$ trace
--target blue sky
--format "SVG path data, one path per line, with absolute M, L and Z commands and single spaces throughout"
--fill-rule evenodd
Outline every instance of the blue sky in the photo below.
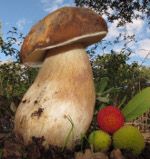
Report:
M 0 5 L 0 19 L 2 22 L 2 26 L 3 34 L 6 34 L 11 27 L 14 26 L 18 27 L 24 34 L 27 34 L 31 27 L 33 25 L 38 21 L 48 14 L 50 12 L 60 7 L 68 5 L 74 5 L 73 0 L 1 0 Z
M 7 32 L 11 29 L 11 27 L 15 26 L 25 35 L 29 32 L 30 28 L 38 21 L 48 14 L 49 13 L 63 6 L 70 6 L 75 5 L 73 0 L 1 0 L 0 7 L 0 20 L 2 23 L 2 34 L 5 38 Z M 117 28 L 116 25 L 117 25 L 117 21 L 116 21 L 112 24 L 108 24 L 109 28 L 109 32 L 106 38 L 104 39 L 112 41 L 120 32 L 127 32 L 130 34 L 136 33 L 136 38 L 138 41 L 138 43 L 134 43 L 130 44 L 131 50 L 132 48 L 135 52 L 131 57 L 131 58 L 130 62 L 134 61 L 138 61 L 140 64 L 144 60 L 145 56 L 147 56 L 150 51 L 150 28 L 148 28 L 147 21 L 140 20 L 138 19 L 139 20 L 134 20 L 133 23 L 126 24 L 126 26 L 121 28 Z M 149 55 L 144 62 L 144 65 L 146 65 L 150 66 L 150 55 Z M 113 46 L 113 49 L 117 50 L 118 52 L 121 48 L 121 44 Z M 7 58 L 3 56 L 0 59 L 0 60 L 5 59 Z M 110 12 L 114 12 L 111 10 L 110 8 Z M 106 19 L 105 14 L 104 17 Z

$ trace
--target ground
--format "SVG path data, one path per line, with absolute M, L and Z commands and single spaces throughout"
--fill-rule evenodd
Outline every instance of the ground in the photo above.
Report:
M 9 100 L 1 96 L 0 97 L 0 159 L 150 159 L 150 143 L 146 143 L 145 149 L 143 151 L 139 156 L 134 156 L 131 152 L 127 151 L 119 150 L 113 150 L 113 148 L 109 148 L 111 149 L 106 153 L 94 153 L 90 150 L 90 146 L 85 141 L 81 147 L 81 145 L 77 145 L 73 150 L 68 150 L 66 149 L 62 150 L 62 148 L 57 147 L 53 146 L 49 146 L 49 149 L 45 150 L 43 146 L 42 145 L 43 140 L 44 142 L 44 138 L 37 138 L 33 137 L 33 143 L 29 145 L 28 146 L 24 145 L 23 140 L 20 138 L 15 136 L 13 129 L 14 123 L 13 125 L 15 110 L 15 105 L 19 104 L 20 100 L 16 98 L 13 99 L 13 106 L 9 101 Z M 93 122 L 90 127 L 89 132 L 93 127 Z

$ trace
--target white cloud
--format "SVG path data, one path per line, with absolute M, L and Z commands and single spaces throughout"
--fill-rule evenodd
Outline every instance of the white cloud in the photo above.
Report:
M 150 59 L 150 39 L 145 39 L 138 42 L 138 49 L 136 51 L 138 55 L 142 57 L 146 57 Z
M 25 18 L 21 18 L 23 19 L 19 19 L 16 23 L 18 29 L 22 31 L 23 30 L 25 25 L 26 25 L 27 21 Z
M 148 29 L 146 30 L 149 35 L 150 33 L 150 28 L 146 28 Z
M 118 27 L 117 28 L 118 21 L 117 20 L 112 23 L 108 23 L 108 33 L 106 38 L 109 40 L 112 40 L 110 39 L 115 38 L 119 35 L 120 31 Z
M 144 21 L 141 19 L 136 20 L 138 19 L 134 19 L 132 23 L 127 23 L 126 26 L 126 31 L 130 34 L 135 34 L 139 33 L 142 29 L 144 25 Z
M 118 21 L 119 20 L 116 20 L 112 23 L 108 23 L 108 33 L 107 38 L 110 40 L 113 38 L 117 37 L 119 34 L 124 32 L 125 34 L 125 32 L 129 35 L 134 35 L 132 34 L 138 35 L 142 30 L 144 26 L 144 21 L 140 19 L 136 20 L 132 20 L 134 21 L 131 23 L 127 23 L 125 26 L 121 27 L 117 27 Z
M 32 24 L 33 26 L 33 21 L 31 20 L 29 20 L 25 18 L 20 18 L 16 23 L 16 25 L 17 29 L 21 32 L 23 32 L 26 28 L 31 27 Z
M 64 0 L 41 0 L 41 4 L 43 5 L 43 10 L 46 12 L 51 12 L 61 7 L 66 6 L 72 6 L 73 4 L 73 0 L 66 0 L 68 1 Z
M 133 23 L 127 23 L 125 27 L 117 27 L 118 22 L 117 20 L 112 23 L 108 23 L 108 31 L 109 31 L 107 36 L 106 39 L 107 40 L 113 41 L 120 33 L 128 33 L 126 34 L 131 35 L 135 34 L 138 41 L 138 43 L 135 43 L 134 41 L 128 44 L 128 47 L 135 52 L 131 56 L 134 60 L 135 56 L 137 60 L 141 62 L 142 60 L 146 58 L 147 63 L 150 65 L 150 40 L 148 36 L 150 32 L 150 30 L 145 23 L 144 20 L 139 19 L 137 20 L 133 20 Z M 120 44 L 113 45 L 113 49 L 113 50 L 118 51 L 120 51 L 123 47 L 122 43 L 118 43 Z M 110 48 L 111 50 L 112 48 L 112 47 Z

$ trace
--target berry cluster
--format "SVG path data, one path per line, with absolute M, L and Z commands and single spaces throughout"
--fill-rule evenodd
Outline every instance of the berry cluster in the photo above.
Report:
M 145 144 L 144 143 L 144 138 L 138 129 L 135 127 L 128 125 L 125 124 L 125 118 L 123 114 L 120 109 L 115 106 L 107 106 L 98 111 L 97 120 L 100 130 L 96 130 L 92 132 L 89 136 L 89 142 L 93 147 L 95 151 L 106 151 L 110 148 L 111 144 L 112 144 L 114 148 L 125 149 L 131 151 L 133 154 L 138 155 L 139 155 L 144 148 Z

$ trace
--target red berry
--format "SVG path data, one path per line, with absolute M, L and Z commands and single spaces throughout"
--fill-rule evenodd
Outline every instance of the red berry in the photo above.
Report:
M 113 133 L 117 130 L 124 125 L 124 117 L 122 113 L 119 108 L 118 108 L 114 106 L 107 106 L 103 108 L 98 112 L 98 114 L 97 119 L 99 127 L 100 127 L 100 129 L 104 130 L 104 131 L 112 134 Z

